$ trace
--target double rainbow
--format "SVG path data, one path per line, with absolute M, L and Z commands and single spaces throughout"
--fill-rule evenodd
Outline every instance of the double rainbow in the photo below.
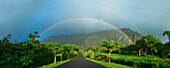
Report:
M 40 36 L 41 36 L 48 31 L 54 27 L 60 24 L 65 23 L 70 21 L 81 20 L 86 20 L 95 21 L 106 25 L 115 29 L 128 39 L 131 44 L 134 44 L 130 38 L 122 31 L 113 25 L 111 25 L 111 24 L 101 20 L 90 18 L 71 18 L 73 19 L 69 19 L 61 21 L 53 25 L 46 29 L 41 33 L 40 32 Z

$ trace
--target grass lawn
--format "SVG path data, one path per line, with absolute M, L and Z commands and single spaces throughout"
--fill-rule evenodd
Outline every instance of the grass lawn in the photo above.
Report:
M 111 54 L 111 61 L 114 62 L 127 65 L 133 66 L 137 66 L 145 68 L 145 67 L 150 68 L 166 68 L 170 67 L 170 59 L 163 59 L 156 56 L 149 55 L 145 56 L 140 56 L 130 55 L 116 54 Z M 102 54 L 109 55 L 108 53 L 104 53 Z
M 77 55 L 76 57 L 68 60 L 60 61 L 56 62 L 56 64 L 52 63 L 47 65 L 43 65 L 43 66 L 37 68 L 53 68 L 65 63 L 70 61 L 76 58 L 77 57 L 78 57 Z
M 87 58 L 86 59 L 99 64 L 109 68 L 132 68 L 132 67 L 124 65 L 113 63 L 109 63 L 105 61 L 99 61 Z

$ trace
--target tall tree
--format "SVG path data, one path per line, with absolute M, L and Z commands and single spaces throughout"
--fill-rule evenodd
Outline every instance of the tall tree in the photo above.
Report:
M 139 56 L 141 56 L 141 51 L 145 50 L 143 51 L 145 51 L 144 55 L 145 55 L 149 52 L 147 51 L 153 51 L 157 52 L 157 48 L 155 44 L 161 43 L 162 42 L 158 39 L 156 39 L 156 37 L 151 34 L 146 35 L 148 36 L 143 36 L 142 39 L 136 41 L 136 46 L 139 47 Z
M 63 46 L 60 46 L 57 50 L 58 53 L 60 53 L 61 60 L 62 62 L 62 57 L 64 49 L 63 50 Z
M 111 40 L 109 43 L 107 40 L 104 40 L 100 42 L 102 46 L 104 46 L 108 48 L 109 50 L 109 64 L 110 62 L 110 52 L 112 51 L 112 47 L 116 47 L 115 46 L 114 40 Z
M 165 43 L 163 48 L 162 49 L 161 55 L 163 58 L 167 58 L 168 54 L 170 57 L 170 43 L 168 42 L 166 43 Z
M 67 59 L 69 59 L 69 55 L 72 48 L 73 47 L 69 44 L 64 44 L 63 47 L 65 51 L 66 54 L 67 52 Z
M 139 49 L 138 54 L 140 57 L 141 55 L 141 53 L 144 47 L 144 40 L 141 39 L 136 41 L 136 46 L 134 47 L 139 48 L 138 51 Z
M 56 60 L 57 52 L 57 47 L 61 46 L 57 43 L 46 43 L 45 46 L 53 52 L 55 56 L 54 57 L 54 64 L 56 64 Z
M 170 31 L 164 31 L 163 34 L 163 36 L 167 35 L 169 39 L 169 44 L 170 42 Z
M 148 47 L 149 48 L 153 47 L 155 40 L 156 42 L 156 37 L 151 34 L 147 34 L 149 35 L 145 36 L 142 38 L 145 42 L 144 46 L 145 44 L 145 51 L 144 55 L 146 55 L 148 51 Z
M 102 46 L 107 47 L 109 49 L 113 47 L 115 47 L 115 43 L 114 40 L 111 40 L 110 42 L 106 40 L 104 40 L 100 42 Z

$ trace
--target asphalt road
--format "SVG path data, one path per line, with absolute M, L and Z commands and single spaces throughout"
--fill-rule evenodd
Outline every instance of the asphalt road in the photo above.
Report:
M 107 68 L 103 66 L 98 64 L 85 59 L 82 54 L 83 53 L 79 54 L 79 56 L 73 60 L 70 61 L 56 67 L 54 68 Z

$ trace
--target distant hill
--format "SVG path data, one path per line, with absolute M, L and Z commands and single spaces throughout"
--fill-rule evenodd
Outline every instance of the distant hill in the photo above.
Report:
M 61 44 L 65 44 L 69 43 L 70 44 L 74 44 L 78 45 L 81 49 L 86 48 L 90 46 L 98 46 L 100 45 L 100 41 L 105 40 L 109 40 L 107 41 L 114 40 L 116 42 L 120 42 L 124 44 L 130 44 L 129 40 L 126 38 L 119 32 L 115 30 L 111 30 L 107 31 L 102 31 L 93 33 L 85 34 L 80 34 L 68 35 L 54 36 L 50 36 L 46 38 L 45 38 L 42 40 L 40 41 L 43 43 L 55 42 Z M 139 33 L 132 30 L 128 28 L 121 28 L 123 29 L 119 29 L 121 30 L 134 42 L 139 39 L 141 39 L 142 35 Z

